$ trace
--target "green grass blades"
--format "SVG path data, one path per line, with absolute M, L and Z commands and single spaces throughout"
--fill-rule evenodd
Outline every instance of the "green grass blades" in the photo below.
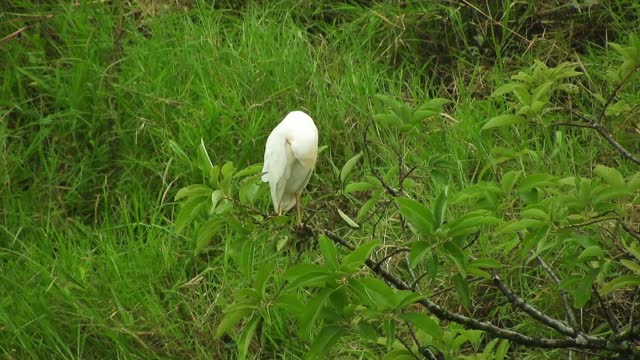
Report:
M 488 298 L 481 292 L 490 271 L 508 263 L 512 290 L 562 318 L 563 307 L 557 296 L 536 293 L 545 275 L 537 268 L 524 265 L 529 249 L 554 259 L 574 252 L 579 260 L 559 270 L 586 310 L 597 308 L 588 290 L 592 280 L 614 293 L 624 287 L 606 277 L 617 272 L 638 283 L 632 256 L 597 274 L 591 271 L 607 248 L 589 236 L 549 243 L 543 220 L 554 226 L 555 204 L 536 207 L 536 201 L 566 189 L 575 207 L 595 215 L 615 210 L 626 219 L 637 219 L 638 169 L 592 129 L 552 126 L 571 119 L 550 115 L 560 103 L 597 119 L 623 147 L 636 154 L 638 84 L 631 32 L 638 32 L 639 5 L 633 0 L 557 7 L 553 1 L 505 2 L 501 5 L 474 1 L 301 2 L 297 1 L 127 2 L 80 1 L 63 4 L 8 0 L 0 17 L 0 359 L 153 358 L 164 359 L 283 358 L 373 358 L 409 356 L 420 349 L 399 340 L 413 341 L 402 318 L 413 320 L 419 341 L 433 344 L 448 360 L 483 352 L 498 358 L 566 357 L 566 351 L 545 352 L 487 338 L 456 325 L 434 329 L 444 323 L 414 310 L 401 316 L 402 306 L 422 299 L 367 278 L 359 251 L 357 264 L 344 263 L 355 256 L 324 237 L 320 245 L 287 217 L 271 218 L 268 189 L 257 179 L 267 134 L 291 110 L 302 109 L 314 117 L 324 149 L 303 199 L 305 222 L 351 236 L 352 245 L 381 244 L 369 252 L 383 258 L 393 245 L 412 249 L 404 263 L 402 252 L 385 260 L 406 274 L 423 269 L 445 307 L 470 312 Z M 549 335 L 538 323 L 487 305 L 477 315 L 540 336 Z M 564 62 L 582 72 L 578 80 L 547 72 Z M 608 96 L 628 74 L 628 80 L 605 115 L 598 117 Z M 502 227 L 496 237 L 482 234 L 469 244 L 473 226 Z M 305 269 L 294 289 L 285 287 L 288 269 Z M 203 206 L 184 209 L 183 199 L 204 194 Z M 414 209 L 432 209 L 434 220 L 425 227 Z M 370 300 L 387 296 L 394 305 L 380 310 Z M 540 173 L 549 174 L 548 183 L 522 186 Z M 526 211 L 525 222 L 506 217 L 515 209 Z M 632 255 L 638 251 L 626 234 L 624 248 Z M 564 11 L 569 11 L 574 27 L 569 38 Z M 194 184 L 206 185 L 177 196 L 179 190 Z M 528 232 L 520 246 L 514 229 Z M 517 84 L 497 95 L 493 91 L 506 84 Z M 580 183 L 570 177 L 596 179 Z

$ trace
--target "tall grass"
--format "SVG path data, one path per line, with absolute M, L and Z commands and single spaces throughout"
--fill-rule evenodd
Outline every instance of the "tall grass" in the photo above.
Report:
M 236 259 L 237 249 L 222 241 L 203 257 L 192 257 L 194 239 L 173 232 L 175 189 L 198 178 L 192 163 L 196 147 L 202 138 L 216 164 L 229 159 L 240 165 L 260 162 L 265 139 L 272 127 L 290 110 L 303 109 L 313 116 L 319 128 L 321 145 L 329 145 L 309 186 L 314 198 L 335 190 L 334 167 L 361 149 L 360 133 L 381 105 L 373 98 L 378 92 L 416 103 L 429 96 L 452 97 L 451 121 L 407 150 L 407 160 L 419 165 L 434 154 L 443 154 L 447 164 L 439 171 L 421 168 L 415 178 L 424 181 L 422 191 L 436 193 L 446 182 L 460 187 L 491 176 L 491 164 L 500 161 L 500 149 L 519 143 L 542 150 L 543 158 L 522 158 L 516 166 L 531 171 L 551 166 L 562 171 L 586 170 L 601 154 L 601 142 L 587 130 L 569 138 L 550 133 L 541 137 L 505 132 L 494 138 L 480 133 L 481 122 L 503 111 L 503 105 L 487 99 L 494 85 L 509 76 L 514 69 L 556 47 L 561 57 L 573 54 L 571 42 L 543 38 L 528 51 L 520 36 L 531 38 L 536 7 L 533 1 L 497 17 L 497 10 L 445 2 L 296 2 L 285 0 L 261 4 L 249 2 L 225 6 L 224 2 L 159 5 L 155 2 L 50 4 L 10 1 L 0 16 L 0 37 L 19 30 L 19 34 L 0 43 L 0 299 L 0 352 L 3 358 L 232 358 L 236 348 L 229 339 L 213 340 L 221 309 L 238 286 L 249 282 L 252 275 L 236 265 L 243 260 L 254 272 L 266 258 L 276 258 L 284 265 L 291 260 L 273 250 L 282 233 L 268 231 L 256 236 L 252 259 Z M 629 19 L 640 10 L 633 0 L 594 8 L 595 16 L 607 19 L 605 35 L 616 39 L 638 24 Z M 298 358 L 304 353 L 304 345 L 292 338 L 288 325 L 281 321 L 276 332 L 265 335 L 261 358 Z M 580 59 L 592 67 L 612 61 L 610 53 L 587 39 L 580 41 Z M 396 140 L 383 129 L 375 129 L 391 143 Z M 575 99 L 582 107 L 591 108 L 585 99 Z M 567 147 L 571 152 L 555 152 L 558 146 Z M 591 19 L 587 8 L 580 16 Z M 558 24 L 558 34 L 568 28 Z

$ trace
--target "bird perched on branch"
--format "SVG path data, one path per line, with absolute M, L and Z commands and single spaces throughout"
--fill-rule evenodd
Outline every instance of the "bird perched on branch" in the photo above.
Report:
M 301 223 L 301 214 L 300 195 L 308 183 L 316 163 L 318 148 L 318 131 L 312 117 L 301 111 L 292 111 L 273 129 L 268 138 L 265 147 L 264 162 L 262 172 L 262 181 L 269 183 L 274 210 L 279 216 L 289 210 L 295 205 L 297 209 L 297 222 Z

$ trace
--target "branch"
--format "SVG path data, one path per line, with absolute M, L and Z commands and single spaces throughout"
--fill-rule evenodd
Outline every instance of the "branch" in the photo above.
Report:
M 411 250 L 408 248 L 403 248 L 405 247 L 401 248 L 398 248 L 388 254 L 376 263 L 375 267 L 381 267 L 384 262 L 397 254 L 405 252 L 409 252 Z
M 543 269 L 549 275 L 553 281 L 558 287 L 560 292 L 564 307 L 567 314 L 568 320 L 572 327 L 576 332 L 579 331 L 580 327 L 578 324 L 570 304 L 567 293 L 560 285 L 560 280 L 553 271 L 546 263 L 543 259 L 532 250 L 528 253 L 535 257 L 539 264 Z M 524 236 L 519 232 L 517 232 L 517 236 L 521 242 L 524 242 Z
M 493 272 L 492 279 L 494 283 L 504 295 L 508 298 L 511 303 L 529 315 L 530 317 L 555 330 L 562 334 L 572 337 L 581 335 L 575 330 L 558 320 L 552 318 L 541 312 L 521 298 L 516 295 L 508 288 L 497 274 Z
M 595 285 L 595 283 L 592 287 L 592 290 L 600 305 L 603 309 L 605 313 L 608 322 L 614 334 L 619 334 L 619 330 L 614 320 L 615 319 L 609 307 L 604 300 L 600 295 Z
M 621 225 L 624 230 L 635 238 L 639 241 L 640 241 L 640 234 L 638 233 L 630 227 L 630 226 L 619 219 L 617 219 L 618 223 Z
M 637 350 L 630 348 L 629 344 L 623 341 L 614 341 L 599 337 L 590 336 L 587 338 L 581 336 L 571 339 L 561 339 L 531 336 L 526 335 L 515 331 L 502 328 L 495 325 L 490 322 L 477 320 L 454 312 L 448 311 L 429 299 L 425 298 L 416 302 L 424 307 L 441 320 L 451 321 L 472 329 L 484 331 L 497 338 L 506 339 L 518 344 L 542 348 L 561 349 L 590 349 L 604 351 L 610 351 L 622 354 L 638 354 Z M 399 290 L 412 290 L 409 285 L 389 272 L 381 268 L 376 268 L 376 262 L 369 258 L 364 262 L 375 274 L 385 280 Z M 309 227 L 310 231 L 323 234 L 335 242 L 352 250 L 355 248 L 349 242 L 336 234 L 328 230 L 313 228 Z
M 604 118 L 606 114 L 606 110 L 611 103 L 617 96 L 618 92 L 621 90 L 624 85 L 639 68 L 640 70 L 640 64 L 638 64 L 630 71 L 625 76 L 620 82 L 609 96 L 604 105 L 600 115 L 598 119 L 597 123 L 601 123 Z

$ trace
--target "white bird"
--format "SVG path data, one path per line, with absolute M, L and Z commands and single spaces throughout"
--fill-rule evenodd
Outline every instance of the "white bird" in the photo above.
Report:
M 318 131 L 312 118 L 302 111 L 293 111 L 288 114 L 273 130 L 267 139 L 265 148 L 264 161 L 262 172 L 262 181 L 269 183 L 274 210 L 279 216 L 289 210 L 295 205 L 297 209 L 297 215 L 298 223 L 301 223 L 300 195 L 308 183 L 316 163 L 318 147 Z

